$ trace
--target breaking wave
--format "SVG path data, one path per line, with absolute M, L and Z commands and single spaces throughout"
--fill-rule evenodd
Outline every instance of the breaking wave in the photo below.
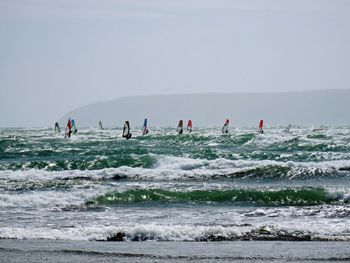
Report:
M 180 181 L 193 180 L 238 179 L 236 180 L 288 180 L 288 181 L 309 179 L 313 180 L 338 178 L 344 180 L 350 177 L 350 161 L 346 160 L 302 163 L 304 162 L 285 162 L 262 160 L 264 161 L 246 160 L 235 160 L 219 159 L 213 160 L 193 159 L 181 157 L 152 156 L 153 168 L 132 167 L 126 166 L 115 168 L 109 168 L 94 170 L 79 170 L 51 171 L 34 169 L 13 171 L 11 170 L 0 170 L 0 188 L 11 190 L 7 185 L 21 182 L 23 189 L 42 189 L 46 187 L 65 187 L 64 183 L 59 181 L 65 181 L 68 183 L 75 181 L 88 181 L 119 180 L 123 179 L 134 180 Z M 43 183 L 43 181 L 54 181 L 56 182 Z M 16 187 L 20 190 L 21 186 L 17 185 Z
M 85 240 L 108 241 L 147 241 L 151 240 L 158 241 L 185 241 L 192 242 L 250 240 L 270 240 L 293 241 L 350 241 L 350 237 L 348 233 L 337 233 L 337 235 L 321 231 L 310 230 L 306 228 L 289 228 L 266 225 L 254 226 L 249 224 L 237 225 L 214 225 L 210 226 L 204 225 L 165 225 L 147 224 L 149 225 L 125 226 L 97 226 L 70 228 L 53 229 L 41 227 L 37 228 L 0 228 L 0 239 L 43 239 L 66 240 Z
M 139 204 L 137 203 L 186 203 L 190 204 L 203 203 L 208 203 L 212 204 L 219 203 L 223 203 L 239 205 L 270 206 L 309 206 L 325 204 L 348 203 L 350 195 L 346 196 L 340 194 L 336 195 L 332 194 L 321 188 L 299 188 L 294 189 L 288 188 L 287 189 L 275 190 L 234 189 L 230 190 L 205 190 L 183 191 L 172 191 L 161 189 L 133 189 L 122 192 L 113 191 L 97 197 L 93 200 L 87 202 L 87 204 L 108 205 Z

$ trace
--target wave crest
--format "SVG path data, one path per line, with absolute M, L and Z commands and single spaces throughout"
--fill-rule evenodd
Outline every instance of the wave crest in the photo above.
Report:
M 225 203 L 238 205 L 242 204 L 246 205 L 261 206 L 309 206 L 325 204 L 333 204 L 341 202 L 349 203 L 349 198 L 344 198 L 345 193 L 330 194 L 322 188 L 302 188 L 296 189 L 286 188 L 288 189 L 274 190 L 235 189 L 229 190 L 205 190 L 183 191 L 172 191 L 161 189 L 133 189 L 122 192 L 118 192 L 114 191 L 98 196 L 93 200 L 87 202 L 88 205 L 116 205 L 146 203 L 152 204 L 163 203 L 178 203 L 199 204 L 208 203 L 212 204 L 219 203 Z

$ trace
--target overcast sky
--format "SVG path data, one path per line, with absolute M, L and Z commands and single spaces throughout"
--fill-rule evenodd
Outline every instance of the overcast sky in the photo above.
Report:
M 230 0 L 122 0 L 0 0 L 0 126 L 50 126 L 67 112 L 82 105 L 127 96 L 137 95 L 206 92 L 262 92 L 350 88 L 350 0 L 244 0 L 240 1 Z

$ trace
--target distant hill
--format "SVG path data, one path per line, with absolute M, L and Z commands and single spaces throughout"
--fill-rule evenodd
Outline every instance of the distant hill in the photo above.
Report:
M 78 127 L 97 127 L 99 119 L 105 127 L 121 127 L 125 120 L 129 120 L 132 126 L 141 126 L 145 117 L 149 119 L 149 126 L 176 126 L 179 119 L 187 120 L 192 118 L 194 126 L 217 125 L 222 125 L 225 118 L 229 118 L 231 126 L 257 126 L 259 119 L 264 119 L 265 125 L 283 125 L 290 124 L 321 125 L 325 124 L 338 125 L 350 125 L 350 89 L 342 90 L 329 90 L 275 93 L 214 93 L 192 94 L 158 95 L 126 97 L 104 102 L 100 102 L 84 106 L 71 111 L 60 119 L 60 124 L 64 125 L 69 116 L 75 119 Z

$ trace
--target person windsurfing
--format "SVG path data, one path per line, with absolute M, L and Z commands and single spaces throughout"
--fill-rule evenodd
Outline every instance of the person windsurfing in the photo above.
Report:
M 58 122 L 56 122 L 55 125 L 55 133 L 60 133 L 60 128 Z
M 72 127 L 70 118 L 69 117 L 67 124 L 65 132 L 65 138 L 68 138 L 66 137 L 70 138 L 72 133 Z
M 192 130 L 192 120 L 189 120 L 187 126 L 187 132 L 188 130 L 191 134 Z
M 125 121 L 123 129 L 122 137 L 127 139 L 127 140 L 131 138 L 132 136 L 132 134 L 130 132 L 130 126 L 129 121 Z
M 147 125 L 147 118 L 145 118 L 144 122 L 143 120 L 142 134 L 142 135 L 146 135 L 149 131 Z
M 223 127 L 222 128 L 222 133 L 224 134 L 228 134 L 228 131 L 229 119 L 226 119 L 226 120 Z
M 263 134 L 264 133 L 263 128 L 263 120 L 260 120 L 259 125 L 258 133 L 259 132 L 261 134 Z
M 144 121 L 142 133 L 142 135 L 144 135 L 148 134 L 149 130 L 147 126 L 147 118 L 145 118 Z
M 103 130 L 102 121 L 99 121 L 99 129 Z
M 182 134 L 183 132 L 183 120 L 180 120 L 178 124 L 177 130 L 178 134 Z
M 292 126 L 290 123 L 283 131 L 283 132 L 288 133 L 289 133 L 291 128 L 292 128 Z

